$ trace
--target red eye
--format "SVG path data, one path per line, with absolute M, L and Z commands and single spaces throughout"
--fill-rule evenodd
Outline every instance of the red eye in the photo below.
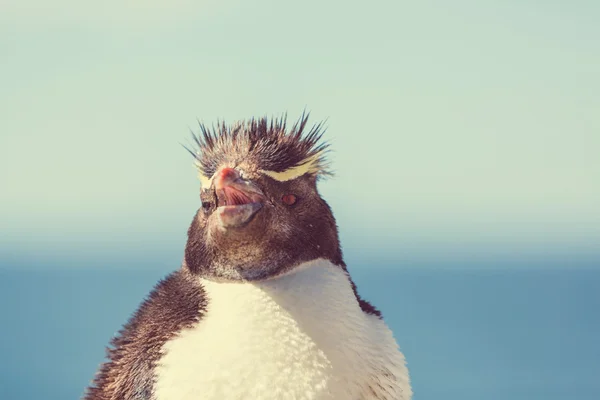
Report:
M 297 202 L 297 198 L 295 195 L 291 194 L 286 194 L 281 199 L 283 203 L 289 206 L 293 205 Z

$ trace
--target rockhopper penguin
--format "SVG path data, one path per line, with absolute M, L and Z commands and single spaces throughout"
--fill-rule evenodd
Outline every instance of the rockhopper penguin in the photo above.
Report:
M 229 126 L 224 123 L 210 129 L 201 125 L 201 133 L 194 137 L 198 148 L 193 151 L 202 186 L 200 197 L 202 204 L 190 225 L 183 266 L 160 282 L 112 342 L 107 362 L 103 364 L 85 395 L 85 400 L 218 400 L 239 399 L 292 400 L 296 399 L 385 400 L 408 400 L 412 394 L 404 358 L 392 334 L 376 308 L 360 297 L 343 260 L 334 217 L 328 205 L 319 195 L 316 184 L 319 177 L 330 174 L 325 157 L 327 144 L 321 142 L 322 125 L 307 126 L 308 115 L 304 115 L 289 129 L 285 119 L 254 119 Z

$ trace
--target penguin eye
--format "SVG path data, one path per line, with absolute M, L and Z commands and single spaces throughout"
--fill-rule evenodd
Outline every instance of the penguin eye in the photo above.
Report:
M 294 205 L 297 201 L 297 197 L 293 194 L 285 194 L 281 199 L 283 203 L 289 206 Z
M 208 212 L 210 209 L 212 205 L 211 203 L 207 201 L 203 201 L 202 204 L 202 208 L 204 212 Z

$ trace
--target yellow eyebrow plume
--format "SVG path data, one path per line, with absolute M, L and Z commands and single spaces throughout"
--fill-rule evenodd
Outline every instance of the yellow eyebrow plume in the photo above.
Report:
M 280 172 L 272 171 L 261 170 L 260 172 L 278 181 L 282 182 L 291 180 L 299 177 L 307 173 L 315 173 L 319 171 L 319 165 L 320 153 L 316 153 L 311 157 L 307 159 L 299 165 Z
M 209 189 L 212 183 L 212 178 L 208 178 L 208 177 L 200 173 L 198 176 L 199 179 L 201 184 L 202 189 L 205 189 L 203 190 Z

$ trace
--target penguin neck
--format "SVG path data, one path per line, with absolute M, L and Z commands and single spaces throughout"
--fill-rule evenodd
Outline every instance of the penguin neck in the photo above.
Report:
M 214 315 L 218 312 L 221 316 L 227 314 L 234 319 L 241 318 L 249 323 L 252 319 L 259 323 L 264 319 L 272 318 L 269 314 L 264 312 L 265 307 L 271 307 L 274 312 L 280 315 L 285 314 L 295 320 L 309 325 L 316 324 L 315 329 L 327 317 L 330 321 L 334 314 L 341 315 L 360 312 L 358 302 L 354 294 L 350 278 L 343 267 L 333 264 L 330 260 L 319 258 L 299 265 L 292 270 L 266 280 L 241 282 L 219 282 L 203 278 L 199 278 L 206 292 L 208 299 L 208 313 Z

